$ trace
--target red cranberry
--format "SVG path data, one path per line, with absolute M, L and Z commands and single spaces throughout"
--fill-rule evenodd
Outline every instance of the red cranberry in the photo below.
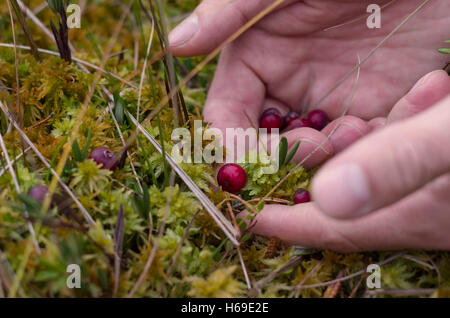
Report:
M 218 183 L 222 188 L 225 191 L 232 193 L 238 193 L 241 189 L 245 187 L 247 179 L 246 173 L 244 169 L 240 166 L 236 164 L 224 164 L 219 170 L 217 175 L 217 179 Z
M 111 170 L 111 171 L 117 169 L 119 164 L 119 161 L 115 154 L 109 149 L 105 147 L 100 147 L 93 150 L 92 150 L 88 157 L 90 159 L 94 160 L 97 164 L 102 165 L 103 170 L 104 169 Z
M 269 109 L 268 109 L 261 115 L 259 123 L 260 124 L 260 128 L 265 128 L 267 129 L 267 133 L 271 133 L 271 129 L 277 128 L 280 129 L 283 127 L 284 123 L 283 117 L 282 117 L 280 112 L 277 109 L 271 108 Z
M 308 119 L 311 124 L 311 127 L 315 129 L 320 131 L 321 130 L 329 123 L 329 119 L 327 114 L 324 111 L 320 110 L 312 110 L 308 115 Z
M 38 185 L 30 189 L 28 194 L 30 198 L 31 198 L 41 203 L 41 205 L 44 201 L 44 200 L 48 193 L 48 189 L 47 187 L 42 185 Z
M 300 189 L 296 191 L 293 197 L 294 204 L 298 204 L 310 202 L 311 201 L 310 194 L 307 190 L 303 189 Z
M 292 120 L 291 120 L 289 124 L 286 128 L 286 130 L 290 130 L 298 128 L 307 127 L 311 127 L 311 123 L 305 118 L 297 118 Z

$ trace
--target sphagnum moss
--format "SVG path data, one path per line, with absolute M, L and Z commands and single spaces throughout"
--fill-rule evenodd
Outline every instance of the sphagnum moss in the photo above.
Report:
M 116 273 L 114 266 L 114 235 L 119 209 L 123 208 L 124 234 L 117 296 L 126 296 L 134 286 L 155 246 L 158 230 L 165 224 L 152 265 L 144 282 L 134 295 L 148 297 L 245 297 L 248 293 L 236 250 L 187 187 L 177 178 L 172 186 L 165 184 L 164 159 L 142 135 L 138 136 L 139 148 L 133 143 L 128 150 L 144 187 L 139 188 L 127 161 L 123 169 L 106 170 L 86 157 L 94 148 L 105 147 L 119 153 L 123 146 L 110 113 L 105 111 L 109 101 L 99 85 L 95 91 L 77 138 L 78 151 L 73 150 L 61 177 L 96 221 L 94 226 L 87 226 L 76 206 L 68 199 L 69 210 L 53 206 L 46 215 L 42 215 L 37 202 L 24 195 L 18 195 L 7 169 L 0 172 L 0 251 L 13 271 L 17 271 L 31 237 L 24 214 L 27 208 L 33 223 L 42 223 L 38 236 L 42 254 L 32 251 L 21 279 L 19 297 L 112 297 L 114 290 Z M 393 255 L 398 258 L 383 266 L 382 285 L 387 288 L 442 288 L 434 295 L 445 296 L 445 288 L 450 288 L 450 255 L 444 252 L 409 252 L 407 260 L 399 254 L 374 252 L 345 255 L 324 251 L 314 251 L 303 256 L 297 266 L 286 266 L 301 250 L 258 236 L 251 236 L 241 222 L 243 236 L 241 250 L 252 284 L 258 286 L 257 295 L 269 297 L 287 297 L 292 292 L 299 297 L 322 297 L 328 281 L 363 270 L 370 264 L 382 261 Z M 85 74 L 75 63 L 69 64 L 57 57 L 41 54 L 42 61 L 38 62 L 26 51 L 19 50 L 18 69 L 24 130 L 45 158 L 55 167 L 93 78 L 93 74 Z M 90 27 L 69 31 L 70 39 L 77 49 L 73 55 L 98 65 L 102 59 L 95 53 L 95 47 L 102 48 L 107 45 L 111 32 L 124 9 L 108 2 L 89 3 L 82 23 Z M 106 70 L 138 85 L 140 70 L 144 61 L 146 46 L 142 41 L 149 38 L 150 25 L 139 8 L 132 13 L 143 27 L 136 31 L 134 23 L 126 23 L 120 34 L 120 41 L 114 48 L 114 52 L 124 51 L 108 59 Z M 182 164 L 186 172 L 226 215 L 242 210 L 244 205 L 220 191 L 215 179 L 215 166 L 207 164 Z M 273 175 L 262 175 L 263 164 L 243 164 L 248 183 L 239 195 L 247 201 L 258 202 L 296 165 L 288 163 Z M 14 168 L 23 194 L 34 187 L 48 184 L 52 174 L 32 152 L 15 161 Z M 165 90 L 165 72 L 160 60 L 149 66 L 140 101 L 141 119 L 149 114 L 163 97 Z M 0 47 L 0 77 L 2 90 L 1 101 L 16 111 L 16 78 L 13 49 Z M 215 68 L 212 62 L 183 91 L 191 119 L 198 119 L 205 97 L 205 88 Z M 312 172 L 300 167 L 270 196 L 290 202 L 296 190 L 302 188 L 308 189 Z M 161 126 L 154 120 L 145 124 L 150 134 L 161 143 L 161 135 L 168 153 L 175 144 L 169 139 L 173 128 L 173 111 L 166 105 L 159 114 Z M 124 108 L 134 115 L 137 111 L 138 91 L 106 75 L 101 82 L 109 91 L 120 94 Z M 4 137 L 10 158 L 14 158 L 23 151 L 18 133 L 10 127 L 2 113 L 0 119 L 0 132 Z M 199 1 L 170 0 L 165 7 L 171 16 L 192 11 Z M 362 296 L 365 288 L 357 287 L 361 276 L 343 281 L 338 297 Z M 82 289 L 68 289 L 66 284 L 68 264 L 78 264 L 82 272 Z M 30 22 L 30 29 L 39 47 L 56 50 L 56 46 L 41 34 L 39 29 Z M 175 69 L 183 74 L 193 69 L 200 58 L 181 59 Z M 132 135 L 134 128 L 128 118 L 123 117 L 119 125 L 125 139 Z M 55 15 L 46 9 L 38 15 L 48 27 Z M 2 39 L 12 43 L 11 30 L 2 26 L 0 33 Z M 151 57 L 161 50 L 159 42 L 155 35 Z M 0 21 L 8 21 L 7 8 L 0 6 Z M 314 288 L 291 289 L 303 281 L 304 285 L 319 284 Z M 24 35 L 16 29 L 18 44 L 27 44 Z M 135 54 L 135 32 L 139 32 L 139 54 Z M 41 1 L 31 0 L 29 6 L 35 8 Z M 3 152 L 0 158 L 1 169 L 6 165 Z M 258 210 L 262 206 L 253 206 L 252 210 Z

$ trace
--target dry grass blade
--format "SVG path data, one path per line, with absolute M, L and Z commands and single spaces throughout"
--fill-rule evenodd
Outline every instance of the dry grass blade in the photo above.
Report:
M 328 287 L 323 295 L 323 298 L 335 298 L 341 289 L 342 287 L 342 282 L 338 282 L 334 284 L 329 286 Z M 344 272 L 345 271 L 341 270 L 336 278 L 340 278 L 344 276 Z
M 277 270 L 272 272 L 268 275 L 256 283 L 253 288 L 251 292 L 259 294 L 260 293 L 260 289 L 264 287 L 266 284 L 279 275 L 295 266 L 297 266 L 302 261 L 303 257 L 301 256 L 295 256 L 290 259 L 287 263 Z
M 196 196 L 203 206 L 226 235 L 235 246 L 240 245 L 236 238 L 239 234 L 236 230 L 232 225 L 223 215 L 217 208 L 203 192 L 192 180 L 176 162 L 165 152 L 165 158 L 172 168 L 177 174 L 185 183 L 189 188 Z M 154 139 L 140 123 L 127 111 L 127 114 L 133 123 L 143 134 L 162 155 L 162 149 L 158 142 Z
M 308 280 L 316 271 L 320 268 L 324 261 L 322 260 L 315 265 L 315 266 L 303 279 L 300 283 L 295 286 L 294 286 L 292 291 L 289 295 L 289 299 L 290 298 L 294 297 L 296 293 Z
M 7 150 L 2 134 L 0 132 L 0 146 L 5 157 L 10 174 L 15 186 L 17 194 L 20 194 L 21 192 L 20 188 L 15 172 L 13 168 L 13 164 L 10 159 Z M 32 222 L 29 220 L 27 221 L 28 225 L 29 231 L 31 235 L 36 252 L 40 255 L 41 251 L 37 240 L 35 231 Z M 27 219 L 29 218 L 29 214 L 27 210 L 25 210 L 25 215 Z
M 61 186 L 65 191 L 72 199 L 76 204 L 80 210 L 87 222 L 91 225 L 95 225 L 95 221 L 81 203 L 76 197 L 68 186 L 61 180 L 59 176 L 56 172 L 50 165 L 47 160 L 34 145 L 28 137 L 24 132 L 18 125 L 16 121 L 12 117 L 8 110 L 7 110 L 4 105 L 0 100 L 0 107 L 5 114 L 12 123 L 27 144 L 32 149 L 42 162 L 50 171 L 57 180 Z
M 30 45 L 31 49 L 33 55 L 37 61 L 40 61 L 41 59 L 38 52 L 36 44 L 32 36 L 24 17 L 23 16 L 20 5 L 20 0 L 7 0 L 8 4 L 8 6 L 11 4 L 14 10 L 16 16 L 21 26 L 28 41 Z
M 15 274 L 12 268 L 7 259 L 1 250 L 0 251 L 0 280 L 2 283 L 5 290 L 8 294 L 10 290 L 13 282 L 15 278 Z M 18 289 L 18 294 L 22 297 L 26 296 L 25 295 L 22 288 L 20 286 Z
M 386 288 L 388 289 L 377 289 L 372 291 L 368 291 L 367 294 L 369 296 L 386 295 L 398 297 L 409 297 L 428 296 L 436 292 L 436 289 L 431 288 L 415 289 L 390 289 Z
M 244 275 L 245 280 L 247 285 L 248 290 L 251 290 L 252 288 L 252 287 L 248 273 L 245 263 L 243 258 L 242 253 L 239 247 L 240 246 L 236 247 L 239 259 Z
M 25 149 L 25 151 L 16 156 L 11 162 L 12 165 L 18 160 L 32 148 L 29 147 Z M 8 163 L 5 167 L 0 170 L 0 177 L 9 169 L 10 165 Z
M 115 270 L 114 276 L 115 280 L 114 283 L 114 287 L 113 298 L 115 298 L 117 294 L 119 286 L 120 272 L 121 261 L 122 255 L 123 240 L 124 234 L 124 226 L 125 224 L 123 208 L 121 204 L 119 211 L 115 228 L 114 237 L 114 265 L 114 272 Z
M 141 101 L 143 84 L 145 77 L 145 73 L 147 66 L 148 60 L 150 53 L 153 40 L 155 24 L 154 19 L 152 19 L 152 26 L 149 41 L 147 48 L 146 55 L 144 59 L 144 62 L 141 73 L 139 86 L 138 91 L 138 97 L 137 110 L 136 117 L 139 122 Z
M 183 235 L 178 246 L 176 251 L 172 259 L 172 261 L 165 275 L 169 278 L 172 273 L 178 260 L 180 254 L 182 250 L 182 248 L 192 226 L 193 225 L 196 218 L 199 213 L 199 211 L 197 211 L 194 215 L 189 223 L 186 227 L 183 233 Z M 165 281 L 163 281 L 159 290 L 158 295 L 159 296 L 160 296 L 165 286 Z

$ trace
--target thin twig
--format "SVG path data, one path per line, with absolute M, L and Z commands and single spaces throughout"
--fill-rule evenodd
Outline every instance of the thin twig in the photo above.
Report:
M 420 296 L 424 296 L 429 295 L 437 291 L 436 290 L 436 289 L 431 288 L 415 289 L 391 289 L 388 288 L 384 289 L 377 289 L 366 292 L 369 296 L 386 295 L 394 296 L 399 297 L 406 297 L 411 296 L 409 297 L 416 296 L 414 297 Z
M 172 261 L 166 273 L 166 276 L 169 277 L 174 269 L 182 250 L 182 248 L 192 226 L 193 225 L 196 218 L 200 211 L 197 211 L 194 215 L 189 223 L 186 227 L 185 229 L 182 237 L 175 253 L 172 259 Z M 163 289 L 165 285 L 165 281 L 162 282 L 158 295 L 161 295 Z
M 262 288 L 270 281 L 286 271 L 297 265 L 302 261 L 303 257 L 301 256 L 296 256 L 291 258 L 288 262 L 277 270 L 272 272 L 268 275 L 259 281 L 254 285 L 253 290 L 257 291 L 259 294 L 261 289 Z
M 291 298 L 295 296 L 295 294 L 306 282 L 320 267 L 323 263 L 324 261 L 322 258 L 322 260 L 318 262 L 312 270 L 304 277 L 300 283 L 295 286 L 294 286 L 292 291 L 289 295 L 288 297 Z
M 11 162 L 11 164 L 14 164 L 18 160 L 32 148 L 28 147 L 27 147 L 24 152 L 22 152 L 14 158 Z M 0 170 L 0 177 L 9 169 L 10 165 L 8 163 L 5 167 Z

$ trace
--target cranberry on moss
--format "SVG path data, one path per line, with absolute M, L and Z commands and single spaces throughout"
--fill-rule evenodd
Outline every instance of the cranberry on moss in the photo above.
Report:
M 224 164 L 219 170 L 217 175 L 217 179 L 218 183 L 222 188 L 225 191 L 232 193 L 237 193 L 245 187 L 247 180 L 247 176 L 245 170 L 240 166 L 236 164 Z
M 88 157 L 90 159 L 91 159 L 98 164 L 102 166 L 103 169 L 111 170 L 112 171 L 118 168 L 119 164 L 119 161 L 117 157 L 114 152 L 109 149 L 105 147 L 99 147 L 93 150 L 92 150 Z

